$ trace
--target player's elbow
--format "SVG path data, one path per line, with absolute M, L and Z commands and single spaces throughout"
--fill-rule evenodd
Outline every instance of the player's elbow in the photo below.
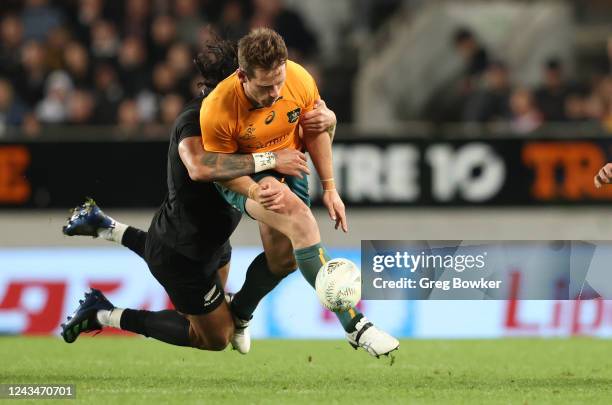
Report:
M 215 180 L 211 168 L 206 167 L 191 166 L 188 170 L 188 174 L 191 180 L 198 182 L 209 182 Z

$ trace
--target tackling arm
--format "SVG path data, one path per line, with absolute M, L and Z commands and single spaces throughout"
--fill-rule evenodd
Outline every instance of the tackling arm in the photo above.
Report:
M 301 152 L 288 149 L 278 151 L 249 154 L 230 154 L 204 151 L 200 136 L 192 136 L 184 139 L 179 143 L 178 151 L 182 161 L 186 168 L 192 180 L 206 182 L 232 179 L 270 169 L 274 169 L 284 174 L 302 176 L 302 172 L 308 173 L 306 158 Z
M 192 136 L 181 141 L 178 148 L 179 154 L 192 180 L 205 182 L 219 180 L 231 179 L 240 176 L 251 174 L 255 172 L 254 157 L 250 154 L 225 154 L 208 152 L 204 150 L 199 136 Z

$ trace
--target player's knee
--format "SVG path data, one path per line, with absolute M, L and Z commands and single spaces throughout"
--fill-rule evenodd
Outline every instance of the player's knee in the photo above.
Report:
M 288 215 L 295 220 L 302 219 L 308 214 L 311 214 L 310 209 L 299 197 L 292 193 L 288 193 L 283 200 L 283 204 L 285 205 Z
M 205 340 L 202 335 L 196 334 L 191 334 L 190 332 L 189 342 L 191 347 L 202 350 L 206 349 L 207 344 Z
M 230 336 L 226 333 L 212 333 L 208 338 L 208 350 L 215 351 L 221 351 L 225 349 L 229 345 L 230 341 Z
M 291 217 L 291 222 L 295 232 L 305 235 L 307 235 L 317 231 L 317 226 L 316 221 L 309 207 L 303 202 L 300 199 L 298 204 L 292 209 L 290 217 Z
M 192 347 L 202 350 L 215 351 L 221 351 L 225 349 L 228 345 L 230 341 L 230 335 L 223 333 L 210 333 L 205 335 L 196 335 L 191 339 L 190 339 Z
M 191 346 L 200 350 L 219 351 L 224 350 L 229 344 L 233 331 L 233 323 L 231 323 L 231 327 L 217 328 L 214 330 L 210 330 L 197 323 L 195 325 L 192 321 L 190 325 L 190 332 L 189 334 Z
M 284 195 L 283 202 L 286 211 L 289 216 L 298 216 L 304 211 L 304 207 L 309 208 L 305 204 L 301 199 L 291 192 L 288 192 Z

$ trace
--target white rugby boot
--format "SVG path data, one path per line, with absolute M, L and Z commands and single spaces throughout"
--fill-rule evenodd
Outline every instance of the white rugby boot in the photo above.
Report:
M 237 351 L 241 354 L 246 354 L 250 351 L 251 343 L 251 338 L 249 328 L 249 324 L 250 320 L 245 320 L 238 317 L 232 313 L 234 321 L 235 327 L 235 331 L 230 341 L 233 349 Z M 233 293 L 225 293 L 225 298 L 229 305 L 231 310 L 231 303 L 233 299 L 234 295 Z
M 350 345 L 357 350 L 358 347 L 361 347 L 371 355 L 378 358 L 382 355 L 386 355 L 399 348 L 399 341 L 392 336 L 376 327 L 364 316 L 356 325 L 356 331 L 345 334 Z

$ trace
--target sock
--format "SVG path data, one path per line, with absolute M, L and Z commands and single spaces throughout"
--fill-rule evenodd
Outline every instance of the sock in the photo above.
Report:
M 315 286 L 316 277 L 321 266 L 331 259 L 327 254 L 326 250 L 319 243 L 309 247 L 295 250 L 295 255 L 298 266 L 303 276 L 314 289 Z
M 191 346 L 189 338 L 189 321 L 175 310 L 165 310 L 154 312 L 143 310 L 124 309 L 120 318 L 120 328 L 162 341 L 171 344 L 181 346 Z
M 330 260 L 324 247 L 319 243 L 309 247 L 295 250 L 295 255 L 300 271 L 309 284 L 314 288 L 317 274 L 323 264 Z M 357 323 L 363 316 L 356 308 L 352 308 L 347 311 L 341 312 L 335 312 L 336 315 L 346 332 L 350 333 L 355 331 L 355 326 Z
M 109 228 L 98 228 L 98 236 L 104 239 L 109 241 L 113 241 L 117 243 L 121 243 L 122 241 L 123 235 L 128 227 L 128 225 L 119 222 L 113 219 L 113 225 Z
M 239 318 L 245 320 L 250 320 L 252 315 L 261 299 L 268 293 L 274 289 L 282 279 L 271 272 L 267 264 L 265 253 L 261 252 L 251 263 L 248 268 L 245 281 L 240 291 L 236 293 L 232 301 L 231 305 L 233 313 Z
M 137 228 L 128 225 L 124 232 L 120 243 L 124 246 L 128 248 L 137 254 L 144 259 L 144 253 L 147 235 L 147 232 L 141 230 Z
M 97 319 L 99 323 L 103 326 L 113 327 L 120 328 L 120 320 L 124 309 L 120 308 L 115 308 L 112 310 L 99 310 L 97 313 Z

